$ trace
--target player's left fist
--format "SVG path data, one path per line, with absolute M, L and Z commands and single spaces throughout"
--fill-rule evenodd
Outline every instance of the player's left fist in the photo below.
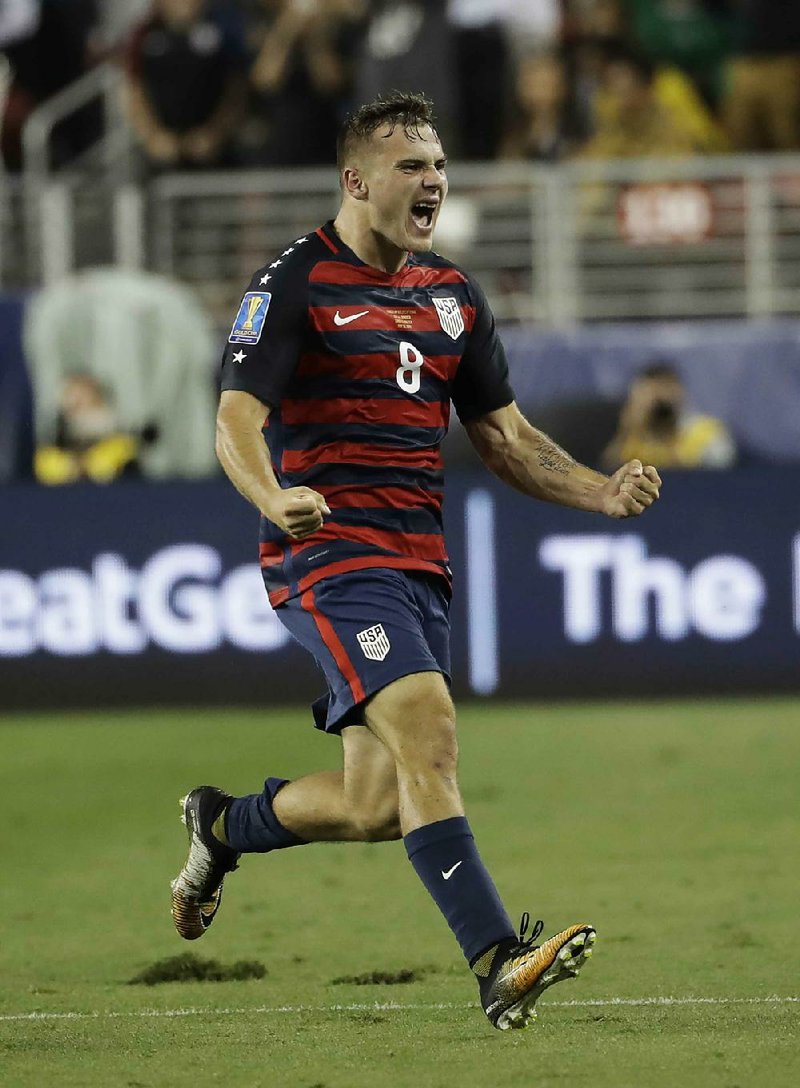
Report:
M 658 472 L 653 466 L 643 466 L 640 460 L 632 460 L 619 468 L 602 488 L 602 511 L 609 516 L 615 518 L 623 518 L 640 515 L 659 498 L 661 482 Z

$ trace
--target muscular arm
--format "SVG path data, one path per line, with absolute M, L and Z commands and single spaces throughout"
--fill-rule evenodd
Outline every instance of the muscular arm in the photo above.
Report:
M 608 477 L 578 463 L 558 445 L 527 421 L 514 402 L 513 403 L 465 424 L 468 436 L 486 466 L 503 481 L 527 495 L 573 508 L 602 513 L 618 518 L 640 514 L 658 498 L 660 480 L 655 469 L 635 461 L 623 465 L 613 476 Z
M 280 89 L 287 75 L 292 51 L 297 43 L 301 40 L 309 18 L 297 4 L 287 4 L 281 10 L 274 23 L 266 33 L 258 55 L 251 69 L 251 79 L 257 90 L 268 93 L 275 93 Z
M 261 430 L 270 409 L 249 393 L 226 389 L 221 395 L 216 424 L 216 452 L 225 473 L 240 493 L 254 505 L 270 520 L 295 539 L 302 539 L 321 527 L 324 514 L 330 512 L 322 495 L 306 487 L 282 489 L 275 475 Z

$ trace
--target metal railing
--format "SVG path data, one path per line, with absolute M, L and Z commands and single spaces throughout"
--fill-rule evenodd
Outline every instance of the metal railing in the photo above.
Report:
M 125 167 L 131 144 L 130 131 L 121 114 L 121 74 L 117 66 L 109 62 L 94 68 L 37 107 L 28 118 L 22 133 L 23 157 L 21 222 L 28 282 L 54 282 L 77 267 L 113 259 L 112 249 L 101 242 L 107 233 L 113 196 Z M 56 170 L 51 160 L 53 138 L 58 126 L 95 101 L 101 104 L 101 134 L 96 142 L 69 165 Z
M 800 156 L 726 157 L 702 159 L 583 162 L 537 168 L 523 163 L 457 164 L 450 168 L 450 194 L 437 230 L 437 249 L 477 275 L 499 319 L 562 326 L 581 321 L 800 314 Z M 63 189 L 54 195 L 52 184 L 38 187 L 40 264 L 42 271 L 78 267 L 101 248 L 87 244 L 88 226 L 73 226 L 81 215 L 103 234 L 111 260 L 161 272 L 193 285 L 220 324 L 224 324 L 252 272 L 287 243 L 335 214 L 338 192 L 334 169 L 168 174 L 141 186 L 101 183 L 105 202 L 94 200 L 85 187 L 54 179 Z
M 99 99 L 103 105 L 104 119 L 102 145 L 109 167 L 116 161 L 119 146 L 128 143 L 127 127 L 119 122 L 119 91 L 121 80 L 120 71 L 113 63 L 107 62 L 92 69 L 38 106 L 30 115 L 23 130 L 23 158 L 26 183 L 35 186 L 51 176 L 50 145 L 54 130 L 59 123 L 71 117 L 94 100 Z
M 483 285 L 499 318 L 558 326 L 588 320 L 800 314 L 800 156 L 656 161 L 581 162 L 546 168 L 510 163 L 453 166 L 450 171 L 451 192 L 437 231 L 437 248 L 472 271 Z M 333 170 L 168 176 L 152 183 L 148 194 L 151 208 L 151 258 L 157 268 L 196 285 L 214 306 L 229 311 L 253 270 L 291 239 L 334 213 L 338 196 Z

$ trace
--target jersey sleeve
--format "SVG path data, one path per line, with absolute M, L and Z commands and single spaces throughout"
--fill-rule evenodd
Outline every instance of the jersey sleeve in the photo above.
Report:
M 471 278 L 469 282 L 470 292 L 475 300 L 476 313 L 474 322 L 451 388 L 451 397 L 461 422 L 465 423 L 510 404 L 515 398 L 509 381 L 508 366 L 504 348 L 497 332 L 494 316 L 481 288 Z
M 302 265 L 276 275 L 264 268 L 256 272 L 242 298 L 231 328 L 223 356 L 220 389 L 247 392 L 273 408 L 278 406 L 297 366 L 307 326 L 308 292 L 307 266 Z

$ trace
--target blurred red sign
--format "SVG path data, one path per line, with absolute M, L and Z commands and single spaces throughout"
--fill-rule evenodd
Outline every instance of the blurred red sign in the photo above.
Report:
M 714 209 L 711 193 L 705 185 L 695 182 L 683 183 L 640 183 L 627 186 L 620 191 L 617 207 L 617 219 L 621 235 L 629 244 L 638 245 L 696 244 L 706 240 L 712 235 L 714 223 Z

